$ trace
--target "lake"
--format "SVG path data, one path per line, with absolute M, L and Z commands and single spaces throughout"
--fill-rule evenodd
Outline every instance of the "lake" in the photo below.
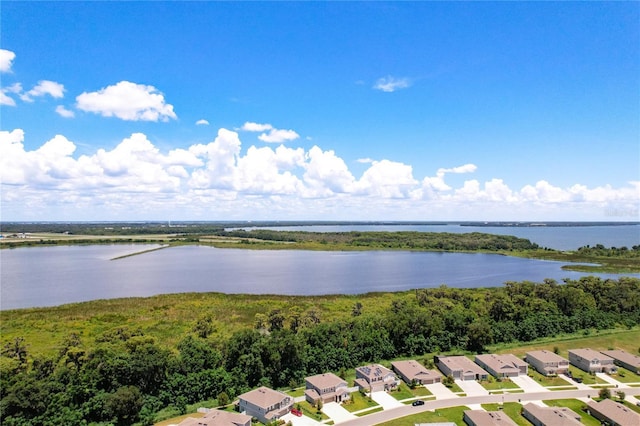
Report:
M 303 295 L 354 294 L 381 291 L 397 291 L 446 285 L 452 287 L 482 287 L 499 286 L 508 281 L 578 278 L 586 274 L 561 270 L 562 263 L 486 254 L 380 251 L 350 252 L 282 251 L 220 249 L 204 246 L 184 246 L 167 248 L 116 260 L 112 258 L 157 247 L 152 245 L 97 245 L 93 246 L 69 246 L 35 247 L 0 250 L 0 310 L 56 305 L 100 299 L 146 296 L 169 293 L 196 292 Z M 593 274 L 603 277 L 618 278 L 611 274 Z M 640 274 L 627 274 L 639 278 Z

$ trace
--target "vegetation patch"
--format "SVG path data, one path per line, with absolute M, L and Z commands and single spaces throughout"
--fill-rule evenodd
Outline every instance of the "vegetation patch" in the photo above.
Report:
M 364 395 L 360 392 L 353 392 L 350 399 L 342 403 L 342 407 L 348 411 L 353 413 L 354 412 L 370 408 L 376 407 L 379 405 L 368 395 Z

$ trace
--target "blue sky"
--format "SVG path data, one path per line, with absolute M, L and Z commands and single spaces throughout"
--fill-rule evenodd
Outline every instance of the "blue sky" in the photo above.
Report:
M 640 2 L 13 2 L 1 4 L 0 176 L 3 220 L 221 220 L 242 219 L 415 220 L 640 220 Z

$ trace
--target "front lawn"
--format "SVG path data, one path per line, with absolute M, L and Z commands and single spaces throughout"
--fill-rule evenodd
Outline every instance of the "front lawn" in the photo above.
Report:
M 517 425 L 522 426 L 531 426 L 531 423 L 523 417 L 521 413 L 522 409 L 522 405 L 518 403 L 512 402 L 509 402 L 502 404 L 502 411 L 514 421 Z M 482 408 L 483 408 L 487 411 L 500 411 L 499 404 L 482 404 Z
M 494 390 L 509 389 L 515 389 L 519 388 L 515 383 L 508 379 L 503 379 L 499 381 L 495 379 L 491 379 L 485 380 L 479 382 L 485 389 L 490 391 Z
M 304 415 L 316 421 L 327 420 L 329 417 L 322 413 L 319 416 L 317 413 L 317 408 L 309 403 L 306 399 L 305 401 L 298 402 L 294 404 L 294 407 L 300 409 Z
M 565 380 L 564 376 L 545 376 L 540 373 L 531 367 L 528 372 L 528 376 L 530 377 L 540 384 L 545 387 L 558 386 L 566 386 L 573 383 L 570 379 Z
M 426 412 L 412 415 L 390 421 L 389 422 L 381 423 L 380 426 L 413 426 L 420 423 L 435 423 L 452 422 L 459 426 L 467 426 L 463 420 L 463 411 L 470 409 L 465 406 L 456 407 L 441 409 L 437 409 L 433 412 Z
M 640 375 L 637 374 L 629 370 L 619 367 L 618 366 L 618 371 L 616 374 L 612 374 L 611 377 L 620 382 L 625 383 L 640 383 Z
M 412 390 L 406 383 L 402 382 L 396 390 L 389 392 L 391 396 L 400 401 L 407 399 L 424 396 L 428 396 L 432 394 L 428 389 L 421 385 L 417 386 Z
M 569 368 L 569 370 L 574 378 L 581 378 L 583 383 L 587 385 L 598 384 L 607 384 L 607 382 L 601 379 L 594 375 L 592 375 L 571 365 Z
M 364 409 L 378 406 L 379 405 L 368 396 L 364 396 L 359 392 L 354 392 L 350 394 L 351 398 L 347 401 L 342 404 L 343 408 L 350 412 L 360 411 Z

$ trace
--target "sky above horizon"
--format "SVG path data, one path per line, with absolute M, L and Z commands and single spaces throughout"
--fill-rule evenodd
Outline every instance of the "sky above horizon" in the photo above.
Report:
M 640 221 L 640 2 L 23 2 L 3 1 L 0 7 L 0 219 L 4 221 L 67 220 L 515 220 Z

